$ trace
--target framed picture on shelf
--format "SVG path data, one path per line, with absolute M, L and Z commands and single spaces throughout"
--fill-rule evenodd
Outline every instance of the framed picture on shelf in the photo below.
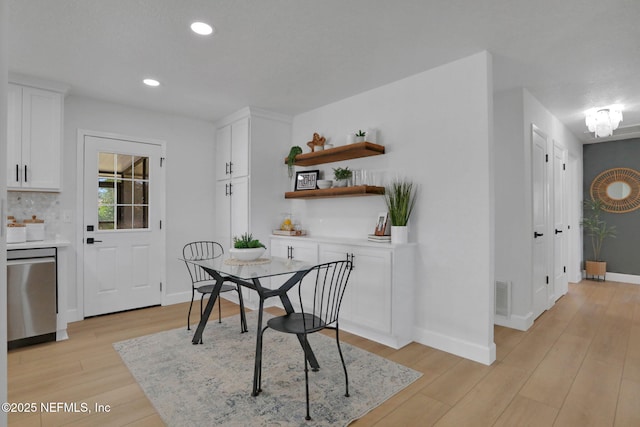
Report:
M 382 212 L 378 214 L 374 235 L 378 236 L 382 236 L 388 234 L 386 231 L 387 231 L 388 223 L 388 212 Z
M 296 172 L 295 191 L 306 190 L 313 190 L 317 188 L 317 182 L 319 175 L 319 170 L 312 170 L 308 171 L 300 171 Z

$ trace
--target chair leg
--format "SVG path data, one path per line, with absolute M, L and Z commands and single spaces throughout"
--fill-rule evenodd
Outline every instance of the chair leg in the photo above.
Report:
M 306 415 L 305 419 L 307 420 L 311 420 L 310 414 L 309 393 L 309 389 L 308 372 L 309 370 L 307 357 L 305 351 L 303 351 L 303 354 L 305 366 L 304 372 L 305 370 L 305 382 L 306 404 Z M 304 348 L 306 348 L 307 340 L 307 334 L 304 334 Z
M 217 300 L 219 313 L 219 323 L 221 323 L 221 295 L 219 295 Z
M 259 358 L 258 373 L 257 378 L 258 390 L 261 391 L 261 387 L 262 367 L 262 357 Z M 268 326 L 266 326 L 262 329 L 261 334 L 261 338 L 260 343 L 259 354 L 262 355 L 262 348 L 263 336 L 266 329 L 268 329 Z
M 241 324 L 241 333 L 249 332 L 248 331 L 248 330 L 245 311 L 242 292 L 242 291 L 239 285 L 236 289 L 238 293 L 238 295 L 240 308 Z
M 190 330 L 190 315 L 192 310 L 193 300 L 194 302 L 195 291 L 193 287 L 192 288 L 192 296 L 190 306 L 188 313 L 187 323 L 188 325 L 188 330 Z
M 349 397 L 348 376 L 347 370 L 340 344 L 339 337 L 339 330 L 336 324 L 336 341 L 339 353 L 342 363 L 345 376 L 345 380 L 346 390 L 345 397 Z

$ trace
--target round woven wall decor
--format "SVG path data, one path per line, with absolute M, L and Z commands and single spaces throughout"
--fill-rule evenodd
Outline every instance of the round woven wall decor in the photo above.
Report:
M 592 181 L 590 192 L 593 199 L 598 199 L 603 201 L 603 210 L 614 213 L 623 213 L 632 211 L 640 208 L 640 172 L 630 168 L 612 168 L 601 173 Z

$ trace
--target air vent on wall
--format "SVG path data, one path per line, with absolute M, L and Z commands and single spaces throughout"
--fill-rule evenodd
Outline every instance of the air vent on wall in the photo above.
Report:
M 509 280 L 508 282 L 502 281 L 495 281 L 495 314 L 509 318 L 511 314 L 511 292 L 512 284 Z

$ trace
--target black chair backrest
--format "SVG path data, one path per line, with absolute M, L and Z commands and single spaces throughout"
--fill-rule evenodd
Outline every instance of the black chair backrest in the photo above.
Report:
M 199 241 L 186 244 L 183 249 L 183 258 L 186 260 L 202 260 L 218 258 L 224 254 L 224 249 L 219 243 L 211 241 Z M 185 263 L 190 274 L 193 284 L 200 282 L 213 280 L 213 278 L 201 267 L 185 261 Z
M 300 304 L 303 315 L 305 330 L 320 329 L 337 322 L 343 297 L 352 267 L 351 261 L 343 260 L 316 265 L 307 271 L 299 284 L 299 292 Z M 313 296 L 311 301 L 308 287 L 313 287 Z

